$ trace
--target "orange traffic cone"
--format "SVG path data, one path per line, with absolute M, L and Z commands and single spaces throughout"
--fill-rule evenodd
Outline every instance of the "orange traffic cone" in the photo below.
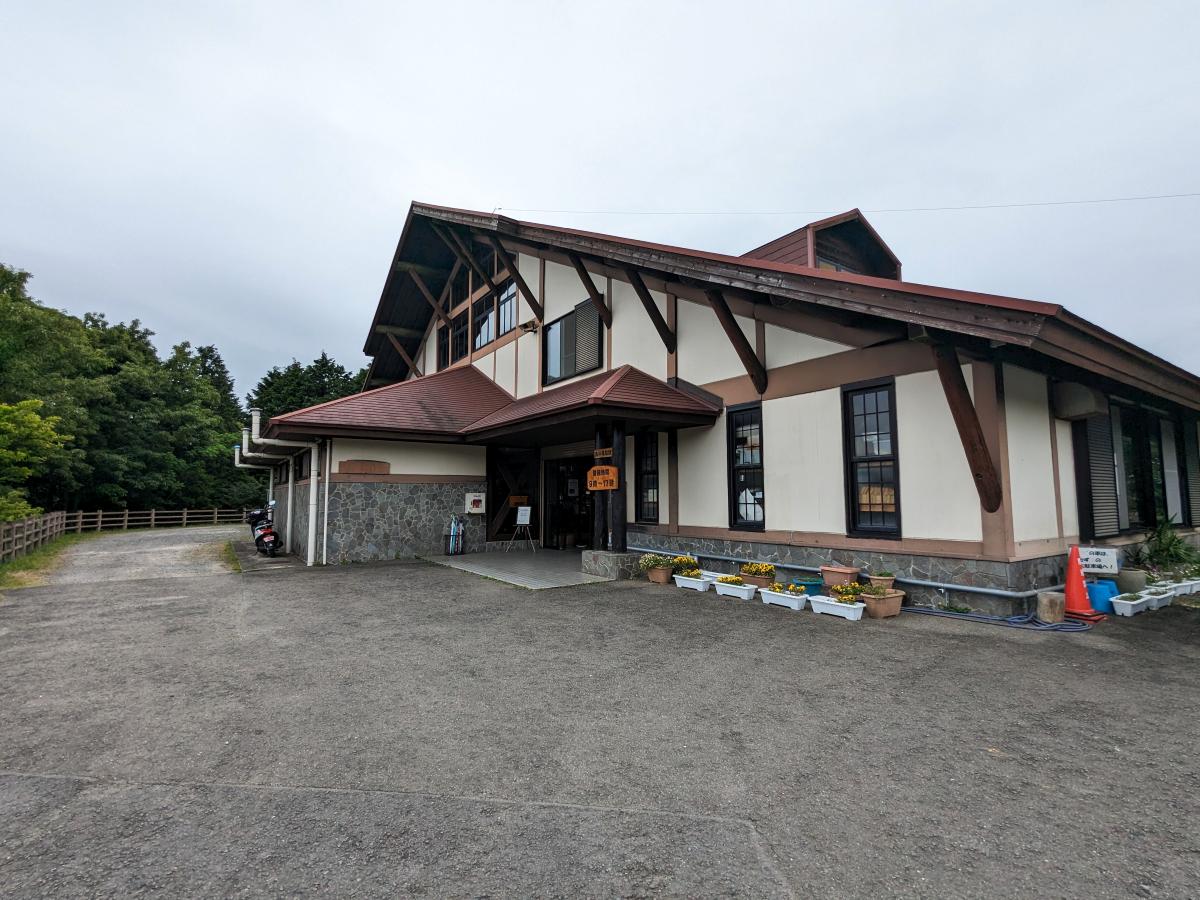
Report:
M 1065 591 L 1065 615 L 1070 618 L 1092 623 L 1104 621 L 1106 616 L 1096 612 L 1090 603 L 1080 562 L 1078 547 L 1073 545 L 1070 550 L 1067 568 Z

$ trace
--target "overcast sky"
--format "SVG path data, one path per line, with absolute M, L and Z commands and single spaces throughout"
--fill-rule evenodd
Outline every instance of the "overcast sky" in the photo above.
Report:
M 360 351 L 408 205 L 416 199 L 737 254 L 829 211 L 1087 199 L 1200 191 L 1200 12 L 1196 3 L 883 3 L 612 2 L 566 3 L 40 2 L 1 1 L 0 261 L 34 272 L 31 290 L 43 303 L 78 314 L 97 309 L 116 321 L 137 317 L 156 332 L 161 350 L 182 339 L 219 346 L 244 393 L 267 367 L 328 352 L 349 368 L 366 363 Z M 1194 273 L 1200 236 L 1200 198 L 1105 204 L 964 211 L 868 213 L 903 262 L 906 279 L 1056 302 L 1194 371 L 1200 371 L 1200 314 Z M 645 212 L 731 212 L 745 215 L 649 215 Z

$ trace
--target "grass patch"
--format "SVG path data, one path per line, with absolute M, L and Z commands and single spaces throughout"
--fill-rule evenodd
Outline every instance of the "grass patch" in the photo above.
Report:
M 21 557 L 0 564 L 0 589 L 35 586 L 41 584 L 46 576 L 58 565 L 62 552 L 70 546 L 100 536 L 95 532 L 67 534 L 53 540 Z
M 231 571 L 235 573 L 241 573 L 243 570 L 233 545 L 233 541 L 226 541 L 221 550 L 221 558 Z

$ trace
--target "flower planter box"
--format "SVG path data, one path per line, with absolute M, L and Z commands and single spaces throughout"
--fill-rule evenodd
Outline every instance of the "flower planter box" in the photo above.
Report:
M 673 578 L 678 587 L 702 592 L 707 591 L 714 582 L 704 577 L 697 578 L 680 575 L 674 575 Z
M 814 596 L 810 598 L 813 611 L 820 614 L 829 614 L 853 621 L 861 619 L 866 604 L 860 602 L 849 604 L 841 603 L 831 598 L 819 596 Z
M 866 614 L 872 618 L 884 618 L 897 616 L 900 614 L 902 602 L 905 595 L 905 591 L 895 590 L 890 590 L 885 596 L 874 596 L 866 594 L 861 594 L 861 601 L 866 605 Z
M 804 610 L 808 597 L 806 593 L 791 593 L 784 591 L 774 591 L 763 588 L 758 591 L 764 604 L 770 604 L 784 606 L 796 611 Z
M 706 570 L 701 570 L 701 576 L 706 580 L 715 582 L 719 578 L 729 573 L 723 573 Z
M 822 579 L 811 577 L 805 578 L 793 578 L 790 583 L 794 585 L 804 587 L 807 594 L 811 596 L 821 595 L 824 584 Z
M 717 581 L 712 583 L 718 595 L 722 596 L 733 597 L 738 599 L 747 600 L 753 599 L 755 593 L 758 589 L 755 585 L 749 584 L 742 584 L 742 585 L 723 583 Z
M 1122 599 L 1118 597 L 1111 600 L 1115 613 L 1119 616 L 1130 617 L 1147 609 L 1149 605 L 1149 598 L 1138 595 L 1137 599 L 1131 600 Z
M 654 567 L 647 570 L 647 577 L 650 582 L 660 584 L 670 584 L 672 577 L 672 569 L 668 566 Z
M 1174 590 L 1166 590 L 1158 589 L 1143 592 L 1141 596 L 1148 601 L 1148 608 L 1154 610 L 1170 605 L 1176 596 Z
M 767 576 L 754 576 L 743 574 L 741 576 L 745 584 L 754 586 L 757 588 L 767 588 L 773 583 L 774 579 Z
M 877 585 L 889 590 L 893 588 L 895 580 L 895 576 L 886 576 L 868 575 L 868 580 L 871 585 Z
M 827 566 L 820 566 L 820 571 L 825 585 L 830 586 L 844 584 L 848 584 L 856 580 L 859 573 L 858 569 L 846 566 Z

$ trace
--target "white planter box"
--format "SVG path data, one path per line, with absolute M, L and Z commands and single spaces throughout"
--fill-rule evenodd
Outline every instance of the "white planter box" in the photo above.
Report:
M 809 595 L 803 593 L 797 594 L 786 592 L 779 592 L 766 589 L 758 589 L 764 604 L 771 604 L 784 606 L 797 611 L 804 610 Z
M 1130 617 L 1147 609 L 1149 605 L 1149 598 L 1139 595 L 1137 599 L 1133 600 L 1125 600 L 1114 598 L 1111 600 L 1115 613 L 1119 616 Z
M 672 577 L 678 587 L 702 592 L 707 591 L 713 582 L 702 577 L 698 578 L 682 576 L 677 574 Z
M 752 600 L 757 589 L 755 585 L 743 585 L 723 583 L 716 581 L 712 583 L 718 595 L 723 596 L 733 597 L 744 600 Z
M 1143 592 L 1141 596 L 1147 600 L 1149 609 L 1158 609 L 1169 605 L 1173 602 L 1175 595 L 1174 591 L 1168 592 L 1164 592 L 1160 588 L 1158 592 L 1147 591 Z
M 728 573 L 722 573 L 706 570 L 701 570 L 701 577 L 706 580 L 714 582 L 719 578 Z
M 854 621 L 861 619 L 865 605 L 862 601 L 851 604 L 843 604 L 832 598 L 814 595 L 810 598 L 813 611 L 817 613 L 830 614 Z

